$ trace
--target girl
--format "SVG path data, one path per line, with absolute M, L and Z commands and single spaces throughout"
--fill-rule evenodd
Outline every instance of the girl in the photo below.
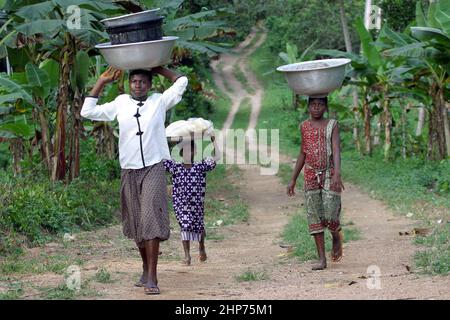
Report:
M 182 142 L 180 146 L 183 159 L 183 163 L 178 163 L 172 160 L 165 160 L 164 165 L 167 171 L 172 175 L 173 189 L 172 193 L 173 205 L 177 220 L 180 226 L 182 242 L 185 255 L 183 264 L 187 266 L 191 265 L 190 246 L 190 241 L 199 241 L 199 260 L 204 263 L 207 258 L 204 241 L 205 237 L 204 218 L 204 203 L 206 187 L 206 172 L 215 169 L 217 158 L 217 147 L 214 135 L 210 138 L 214 145 L 213 157 L 208 157 L 198 162 L 194 162 L 194 157 L 196 153 L 196 146 L 194 140 Z
M 341 199 L 340 194 L 344 188 L 340 173 L 340 145 L 339 128 L 336 120 L 323 118 L 324 113 L 327 109 L 327 97 L 310 98 L 308 102 L 308 108 L 310 115 L 310 119 L 305 121 L 301 124 L 301 133 L 302 139 L 301 148 L 291 180 L 288 185 L 287 192 L 289 196 L 296 195 L 294 191 L 297 179 L 304 165 L 304 187 L 308 222 L 310 234 L 314 236 L 319 258 L 319 264 L 313 266 L 312 270 L 321 270 L 327 267 L 325 254 L 324 231 L 326 227 L 332 232 L 333 246 L 331 255 L 332 261 L 337 262 L 342 258 L 342 240 L 340 222 Z

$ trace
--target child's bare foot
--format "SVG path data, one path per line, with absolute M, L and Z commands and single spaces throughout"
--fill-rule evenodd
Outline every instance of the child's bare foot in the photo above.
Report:
M 204 242 L 200 242 L 199 245 L 199 258 L 200 262 L 205 262 L 207 260 L 207 256 L 205 247 Z
M 318 264 L 313 265 L 312 270 L 316 271 L 317 270 L 322 270 L 326 268 L 327 266 L 326 260 L 321 261 L 321 259 Z
M 199 258 L 200 262 L 206 262 L 207 258 L 207 256 L 205 246 L 205 231 L 203 230 L 202 232 L 201 239 L 199 243 Z
M 185 266 L 190 266 L 191 264 L 191 258 L 192 257 L 188 256 L 186 257 L 182 260 L 182 264 Z
M 201 252 L 199 254 L 199 258 L 200 262 L 206 262 L 207 258 L 207 256 L 206 251 Z
M 332 248 L 331 257 L 333 262 L 337 262 L 341 260 L 343 255 L 343 251 L 342 248 L 343 244 L 341 231 L 337 231 L 339 232 L 332 232 Z

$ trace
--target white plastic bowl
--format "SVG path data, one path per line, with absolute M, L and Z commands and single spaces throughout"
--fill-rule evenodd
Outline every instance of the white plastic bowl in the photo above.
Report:
M 96 45 L 95 48 L 98 48 L 109 65 L 115 68 L 123 70 L 138 69 L 146 69 L 164 65 L 170 62 L 171 54 L 174 45 L 178 37 L 172 36 L 167 36 L 160 40 L 132 43 L 112 45 L 110 42 Z
M 324 59 L 322 60 L 316 60 L 284 65 L 277 68 L 277 71 L 285 73 L 286 78 L 289 86 L 295 93 L 310 96 L 325 96 L 342 86 L 343 81 L 345 77 L 345 67 L 352 61 L 349 59 Z

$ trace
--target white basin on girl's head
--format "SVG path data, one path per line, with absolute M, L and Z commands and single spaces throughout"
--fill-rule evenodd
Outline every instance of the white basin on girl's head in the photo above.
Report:
M 140 69 L 146 69 L 164 65 L 170 62 L 172 49 L 178 37 L 172 36 L 167 36 L 160 40 L 159 40 L 111 45 L 110 42 L 96 45 L 95 48 L 99 49 L 108 64 L 113 67 L 121 70 Z
M 277 71 L 285 73 L 286 78 L 289 86 L 295 93 L 310 96 L 315 96 L 326 95 L 342 86 L 343 81 L 345 77 L 345 67 L 352 61 L 349 59 L 325 59 L 321 60 L 316 60 L 284 65 L 277 68 Z

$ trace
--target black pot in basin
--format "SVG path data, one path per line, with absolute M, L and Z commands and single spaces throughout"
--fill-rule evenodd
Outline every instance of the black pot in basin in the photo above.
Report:
M 110 27 L 106 29 L 109 35 L 112 45 L 121 44 L 141 42 L 147 41 L 160 40 L 162 39 L 163 35 L 162 29 L 163 17 L 155 17 L 157 18 L 148 21 L 137 23 L 133 23 L 116 27 Z

